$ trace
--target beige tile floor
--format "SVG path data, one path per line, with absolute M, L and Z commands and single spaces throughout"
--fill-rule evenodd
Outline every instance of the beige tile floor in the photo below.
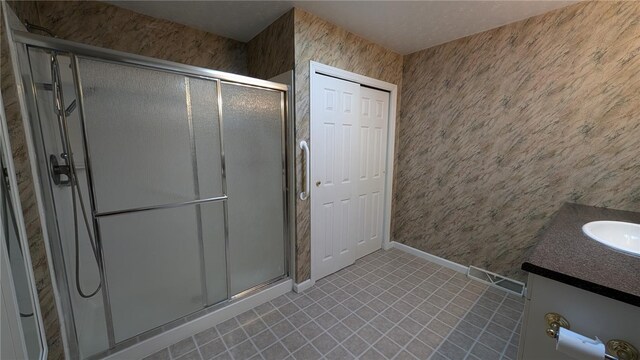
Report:
M 464 275 L 396 249 L 387 251 L 378 251 L 359 260 L 355 264 L 317 282 L 313 287 L 301 294 L 289 293 L 149 356 L 145 360 L 176 359 L 266 359 L 443 359 L 447 360 L 469 359 L 474 360 L 515 359 L 524 303 L 523 299 L 468 278 Z

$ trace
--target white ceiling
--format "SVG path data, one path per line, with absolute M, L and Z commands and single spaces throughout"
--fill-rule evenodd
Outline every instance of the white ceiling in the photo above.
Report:
M 513 0 L 491 1 L 471 0 L 473 1 L 107 1 L 112 4 L 154 17 L 166 19 L 240 41 L 247 42 L 280 16 L 293 7 L 297 7 L 305 10 L 378 44 L 402 54 L 406 54 L 543 13 L 572 4 L 577 1 L 521 1 Z

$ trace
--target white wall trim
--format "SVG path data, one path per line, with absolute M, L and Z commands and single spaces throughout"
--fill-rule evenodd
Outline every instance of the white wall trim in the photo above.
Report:
M 267 288 L 257 293 L 236 301 L 228 305 L 187 323 L 136 344 L 123 350 L 107 356 L 104 360 L 129 359 L 141 359 L 175 343 L 221 323 L 255 307 L 272 300 L 290 291 L 292 287 L 292 280 L 287 280 Z
M 310 279 L 307 279 L 307 280 L 300 283 L 294 283 L 293 285 L 293 289 L 296 293 L 300 293 L 312 287 L 315 283 L 316 282 Z
M 382 248 L 387 249 L 391 240 L 391 220 L 393 180 L 393 176 L 395 152 L 395 135 L 397 111 L 398 88 L 396 84 L 389 83 L 384 81 L 323 64 L 315 61 L 310 61 L 310 70 L 309 101 L 312 105 L 311 96 L 311 89 L 313 89 L 314 77 L 318 74 L 322 74 L 357 83 L 389 92 L 390 93 L 389 114 L 389 127 L 387 133 L 387 150 L 385 182 L 383 225 L 383 233 Z M 311 279 L 315 282 L 316 279 L 313 274 L 318 272 L 314 271 L 313 242 L 311 240 Z
M 394 248 L 408 253 L 429 261 L 433 262 L 437 264 L 467 275 L 468 267 L 451 261 L 437 256 L 409 246 L 394 241 L 390 243 L 390 248 Z

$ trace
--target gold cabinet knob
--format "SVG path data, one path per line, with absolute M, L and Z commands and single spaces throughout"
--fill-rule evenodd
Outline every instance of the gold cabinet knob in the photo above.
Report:
M 638 360 L 639 356 L 638 350 L 631 344 L 623 340 L 618 339 L 614 339 L 608 341 L 606 345 L 608 352 L 616 357 L 621 360 Z

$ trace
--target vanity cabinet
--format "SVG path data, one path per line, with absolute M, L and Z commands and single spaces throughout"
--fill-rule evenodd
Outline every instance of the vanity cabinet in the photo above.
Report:
M 597 337 L 604 342 L 613 339 L 622 339 L 640 349 L 640 307 L 629 304 L 534 274 L 529 274 L 527 292 L 525 302 L 524 318 L 519 346 L 518 360 L 567 360 L 572 358 L 555 350 L 556 341 L 546 335 L 547 324 L 545 320 L 545 314 L 551 312 L 560 313 L 570 324 L 570 330 L 591 338 Z
M 556 340 L 545 334 L 548 326 L 544 316 L 548 313 L 557 313 L 569 321 L 569 330 L 593 339 L 597 337 L 606 344 L 608 340 L 616 339 L 623 340 L 640 350 L 640 258 L 617 251 L 585 235 L 582 230 L 583 225 L 595 221 L 619 221 L 640 224 L 640 213 L 567 203 L 563 205 L 554 215 L 541 234 L 522 265 L 522 269 L 528 272 L 524 319 L 520 339 L 518 360 L 567 360 L 572 358 L 556 350 Z

